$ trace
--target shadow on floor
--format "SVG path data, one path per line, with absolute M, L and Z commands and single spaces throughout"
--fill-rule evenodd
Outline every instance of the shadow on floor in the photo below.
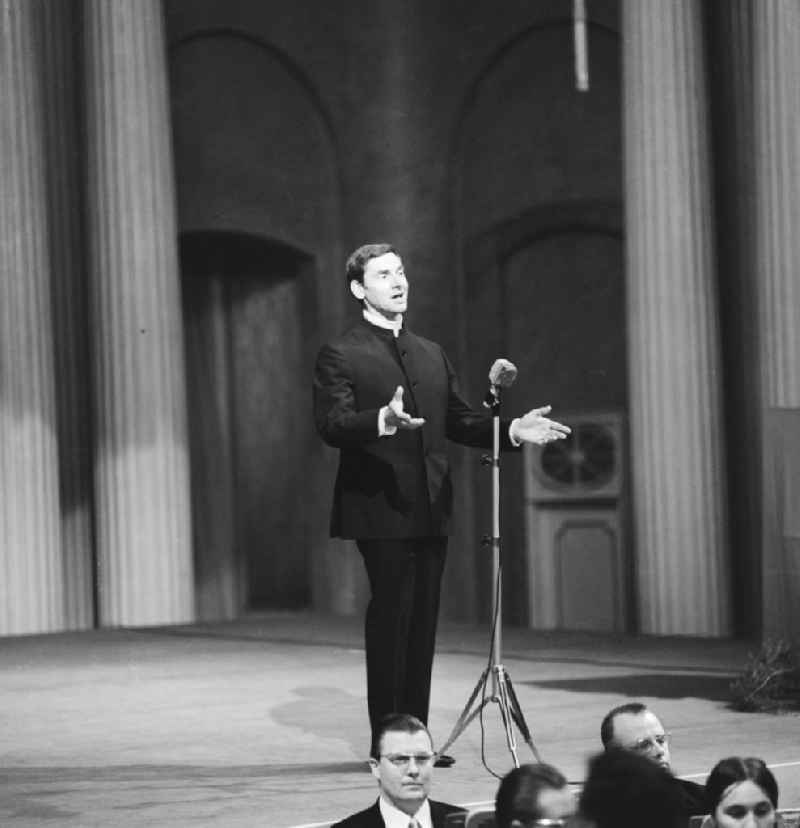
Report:
M 272 707 L 269 711 L 270 718 L 277 724 L 297 731 L 299 744 L 307 744 L 310 738 L 316 743 L 320 740 L 346 741 L 356 758 L 361 756 L 360 769 L 366 771 L 370 745 L 370 735 L 365 697 L 346 692 L 336 686 L 304 686 L 291 688 L 294 699 Z M 354 722 L 359 724 L 346 728 L 342 727 L 342 721 Z
M 732 677 L 726 676 L 688 674 L 647 674 L 521 682 L 528 686 L 580 693 L 606 693 L 634 697 L 651 697 L 669 699 L 696 698 L 719 702 L 727 702 L 731 700 L 730 687 Z

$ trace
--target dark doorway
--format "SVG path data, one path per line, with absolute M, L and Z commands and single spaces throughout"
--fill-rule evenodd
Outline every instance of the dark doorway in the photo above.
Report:
M 524 412 L 536 405 L 552 404 L 557 420 L 595 412 L 627 412 L 627 388 L 623 246 L 620 230 L 621 215 L 618 206 L 591 204 L 560 204 L 534 209 L 472 241 L 465 250 L 466 276 L 467 338 L 471 389 L 484 388 L 488 367 L 497 356 L 509 357 L 519 368 L 517 382 L 503 397 L 508 416 Z M 502 496 L 506 613 L 513 623 L 532 623 L 531 595 L 527 594 L 529 575 L 525 551 L 529 548 L 523 463 L 511 457 L 503 465 Z M 489 476 L 476 476 L 476 503 L 490 503 Z M 628 595 L 628 570 L 621 574 L 620 594 Z
M 309 427 L 301 413 L 309 410 L 304 369 L 304 335 L 313 324 L 313 312 L 304 296 L 309 257 L 286 246 L 239 234 L 209 232 L 185 234 L 180 238 L 192 484 L 194 546 L 198 617 L 205 620 L 235 617 L 245 610 L 306 607 L 310 596 L 306 535 L 300 499 L 303 464 L 308 449 Z

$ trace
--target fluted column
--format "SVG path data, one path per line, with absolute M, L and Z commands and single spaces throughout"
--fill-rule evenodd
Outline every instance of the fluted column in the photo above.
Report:
M 760 347 L 764 419 L 764 543 L 762 552 L 764 632 L 771 635 L 784 635 L 800 641 L 800 518 L 797 507 L 800 490 L 800 362 L 800 156 L 800 7 L 792 0 L 774 0 L 753 3 L 755 133 L 756 151 L 756 262 L 758 267 Z
M 757 249 L 761 272 L 761 326 L 763 333 L 762 361 L 765 400 L 768 407 L 800 408 L 800 245 L 800 89 L 797 79 L 800 72 L 800 6 L 792 0 L 771 0 L 753 3 L 753 15 L 756 59 L 755 68 L 757 220 Z
M 43 90 L 43 122 L 47 176 L 46 190 L 51 261 L 55 263 L 52 287 L 53 326 L 58 346 L 55 350 L 56 397 L 58 413 L 59 486 L 62 511 L 62 542 L 64 593 L 64 628 L 71 629 L 91 627 L 94 622 L 91 447 L 91 376 L 88 345 L 88 297 L 82 221 L 83 214 L 81 132 L 78 104 L 81 84 L 78 49 L 80 20 L 78 0 L 43 2 L 41 15 Z
M 48 253 L 44 162 L 37 33 L 41 4 L 27 0 L 0 0 L 0 134 L 2 138 L 0 189 L 0 634 L 30 633 L 61 629 L 63 616 L 52 329 L 50 306 L 50 259 Z
M 183 348 L 176 238 L 175 201 L 168 109 L 166 62 L 162 12 L 159 0 L 139 0 L 135 3 L 87 0 L 85 8 L 89 220 L 97 446 L 95 466 L 96 524 L 101 624 L 137 625 L 185 621 L 193 617 L 193 590 Z
M 716 224 L 718 231 L 717 249 L 722 326 L 726 418 L 726 453 L 729 485 L 731 566 L 735 632 L 751 637 L 761 627 L 761 594 L 762 496 L 761 492 L 762 430 L 761 379 L 758 324 L 758 260 L 756 254 L 753 59 L 753 0 L 716 0 L 710 5 L 711 81 L 715 119 Z
M 634 530 L 641 630 L 651 634 L 722 635 L 729 631 L 729 593 L 727 562 L 717 299 L 714 285 L 713 222 L 700 0 L 625 0 L 623 7 L 623 60 L 627 269 Z

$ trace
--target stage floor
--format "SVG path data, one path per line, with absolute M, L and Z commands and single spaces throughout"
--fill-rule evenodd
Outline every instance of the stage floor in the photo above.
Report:
M 271 613 L 233 623 L 0 638 L 0 824 L 18 826 L 266 826 L 270 828 L 323 825 L 371 803 L 376 787 L 365 763 L 369 735 L 365 707 L 361 620 L 304 613 Z M 794 715 L 740 714 L 726 707 L 728 682 L 746 661 L 748 643 L 537 632 L 515 629 L 504 631 L 503 659 L 541 755 L 576 781 L 582 780 L 586 758 L 599 748 L 599 722 L 610 707 L 638 698 L 654 707 L 671 733 L 675 772 L 701 780 L 717 759 L 730 754 L 760 755 L 771 764 L 781 785 L 781 806 L 800 806 L 800 717 Z M 446 738 L 484 668 L 488 651 L 488 629 L 444 624 L 435 661 L 430 726 L 439 744 Z M 487 706 L 483 730 L 475 720 L 449 751 L 458 758 L 454 768 L 435 771 L 433 797 L 464 805 L 492 800 L 497 782 L 481 762 L 482 736 L 488 765 L 500 775 L 513 766 L 495 704 Z M 519 757 L 529 762 L 531 752 L 521 743 Z

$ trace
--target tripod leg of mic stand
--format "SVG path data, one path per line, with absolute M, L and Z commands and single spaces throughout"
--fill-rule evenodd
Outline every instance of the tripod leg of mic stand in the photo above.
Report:
M 542 759 L 533 741 L 532 736 L 525 719 L 510 677 L 508 673 L 504 673 L 506 688 L 510 704 L 510 712 L 524 740 L 532 752 L 537 761 L 541 763 Z
M 510 704 L 507 680 L 507 675 L 502 664 L 497 664 L 494 669 L 496 682 L 496 686 L 498 693 L 496 700 L 499 704 L 501 716 L 506 734 L 507 745 L 512 756 L 515 767 L 519 767 L 516 742 L 514 735 L 512 720 L 516 721 L 515 717 Z
M 447 750 L 456 740 L 474 718 L 478 715 L 490 698 L 483 699 L 482 703 L 474 710 L 471 710 L 480 692 L 485 688 L 489 674 L 489 669 L 487 668 L 480 677 L 450 734 L 444 744 L 439 748 L 438 753 L 445 753 Z
M 486 668 L 450 735 L 439 752 L 443 754 L 472 720 L 477 717 L 489 702 L 498 702 L 508 745 L 515 767 L 519 767 L 516 742 L 514 732 L 515 724 L 538 761 L 542 761 L 534 744 L 509 677 L 501 663 L 502 595 L 502 573 L 500 557 L 499 499 L 500 395 L 494 392 L 491 404 L 493 425 L 493 452 L 490 458 L 483 458 L 484 462 L 490 461 L 492 466 L 492 534 L 490 539 L 492 548 L 492 580 L 494 584 L 492 615 L 494 620 L 492 645 L 490 651 L 490 666 Z M 492 678 L 492 694 L 486 697 L 485 690 L 489 674 Z M 471 709 L 481 689 L 485 694 L 476 710 Z
M 453 731 L 444 744 L 436 753 L 440 754 L 446 753 L 449 748 L 476 717 L 480 715 L 484 707 L 497 700 L 494 696 L 484 698 L 479 705 L 466 716 L 458 721 Z

